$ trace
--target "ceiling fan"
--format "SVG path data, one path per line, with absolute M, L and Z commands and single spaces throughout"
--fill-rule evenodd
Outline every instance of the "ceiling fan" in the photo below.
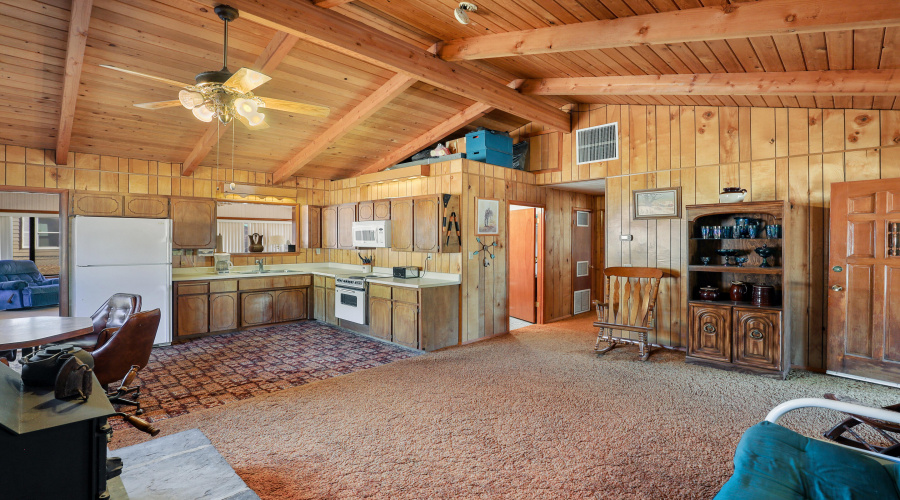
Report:
M 269 127 L 265 122 L 265 115 L 258 110 L 262 108 L 285 111 L 314 116 L 325 117 L 331 112 L 327 107 L 257 96 L 253 94 L 252 90 L 272 79 L 262 73 L 243 67 L 233 74 L 227 69 L 228 36 L 228 24 L 239 16 L 238 10 L 227 5 L 218 5 L 213 10 L 224 23 L 223 69 L 215 71 L 205 71 L 195 76 L 195 84 L 186 84 L 165 78 L 142 73 L 109 65 L 101 64 L 102 67 L 183 88 L 178 94 L 179 100 L 174 100 L 133 104 L 137 107 L 147 109 L 158 109 L 179 106 L 190 109 L 196 118 L 204 122 L 210 122 L 215 118 L 225 125 L 235 118 L 253 131 Z

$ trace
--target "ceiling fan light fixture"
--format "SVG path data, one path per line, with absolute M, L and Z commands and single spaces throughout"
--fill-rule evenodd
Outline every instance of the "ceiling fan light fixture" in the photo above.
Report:
M 216 113 L 208 108 L 205 104 L 192 108 L 192 112 L 195 117 L 200 120 L 204 122 L 211 122 L 214 117 L 215 117 Z
M 464 25 L 470 24 L 470 20 L 467 12 L 476 12 L 478 7 L 474 4 L 469 2 L 460 2 L 458 7 L 454 11 L 454 16 L 457 21 Z
M 179 96 L 179 100 L 184 108 L 192 110 L 198 106 L 202 105 L 205 99 L 201 93 L 187 90 L 181 90 L 178 95 Z

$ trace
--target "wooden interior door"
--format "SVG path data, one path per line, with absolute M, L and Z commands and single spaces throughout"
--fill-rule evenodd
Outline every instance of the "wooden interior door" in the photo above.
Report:
M 536 323 L 536 243 L 535 231 L 536 223 L 536 209 L 530 209 L 514 210 L 510 211 L 508 226 L 510 238 L 508 247 L 509 251 L 509 300 L 510 316 L 532 323 Z
M 573 293 L 573 300 L 577 299 L 580 303 L 573 304 L 573 313 L 578 314 L 589 311 L 591 307 L 593 264 L 593 214 L 591 210 L 585 209 L 573 209 L 571 250 L 572 278 L 572 292 L 584 292 L 580 294 Z
M 900 384 L 900 179 L 883 179 L 879 180 L 838 183 L 832 185 L 831 224 L 828 293 L 828 333 L 827 368 L 829 372 L 867 378 Z

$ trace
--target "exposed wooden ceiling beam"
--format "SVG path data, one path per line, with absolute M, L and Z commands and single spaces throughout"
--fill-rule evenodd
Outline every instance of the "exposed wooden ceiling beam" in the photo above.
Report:
M 475 103 L 454 115 L 442 123 L 389 153 L 371 165 L 360 171 L 355 176 L 374 173 L 394 165 L 442 139 L 451 133 L 461 128 L 491 111 L 491 107 L 483 103 Z M 523 80 L 516 80 L 509 83 L 508 87 L 515 89 L 522 84 Z
M 446 60 L 477 59 L 657 44 L 663 44 L 789 34 L 895 26 L 900 25 L 900 3 L 895 0 L 869 0 L 848 4 L 846 0 L 766 0 L 757 2 L 737 3 L 557 26 L 451 40 L 444 43 L 439 54 Z
M 273 71 L 290 51 L 299 39 L 298 37 L 279 31 L 273 37 L 254 63 L 253 68 L 265 74 Z M 208 127 L 201 138 L 184 161 L 181 172 L 183 176 L 190 176 L 234 122 L 223 125 L 214 120 Z
M 61 105 L 55 154 L 57 165 L 66 165 L 73 127 L 76 103 L 83 65 L 84 54 L 92 9 L 92 0 L 73 0 L 71 8 L 63 86 L 61 100 Z
M 875 96 L 894 96 L 900 94 L 900 70 L 829 70 L 821 71 L 766 73 L 653 75 L 604 77 L 556 78 L 526 80 L 521 89 L 522 93 L 540 95 L 828 95 L 845 94 Z
M 242 18 L 293 34 L 303 39 L 398 73 L 403 73 L 434 86 L 549 127 L 555 130 L 567 132 L 572 131 L 568 114 L 544 102 L 529 96 L 524 96 L 487 76 L 460 65 L 444 61 L 425 50 L 398 39 L 333 11 L 317 7 L 311 3 L 288 0 L 232 0 L 228 4 L 241 10 Z
M 277 170 L 274 174 L 273 183 L 280 183 L 297 172 L 354 128 L 409 88 L 416 80 L 404 74 L 397 74 L 371 94 L 357 106 L 338 120 Z
M 316 0 L 315 3 L 316 6 L 324 8 L 331 8 L 351 2 L 352 0 Z

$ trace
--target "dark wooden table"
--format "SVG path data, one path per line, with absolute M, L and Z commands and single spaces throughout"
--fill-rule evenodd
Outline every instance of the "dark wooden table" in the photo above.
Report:
M 93 332 L 93 325 L 91 317 L 28 317 L 22 318 L 0 320 L 0 351 L 39 346 L 72 338 Z

